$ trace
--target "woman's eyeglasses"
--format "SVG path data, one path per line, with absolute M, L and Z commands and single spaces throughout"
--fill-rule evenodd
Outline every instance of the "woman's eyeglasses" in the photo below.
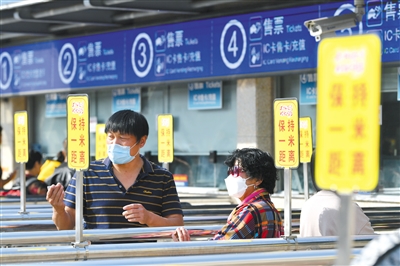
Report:
M 233 167 L 228 168 L 227 174 L 230 175 L 235 176 L 239 176 L 241 172 L 242 173 L 244 172 L 243 169 L 238 166 L 235 166 Z

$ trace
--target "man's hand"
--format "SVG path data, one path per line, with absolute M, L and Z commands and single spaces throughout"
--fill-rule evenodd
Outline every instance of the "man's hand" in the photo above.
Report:
M 64 187 L 59 183 L 56 185 L 54 185 L 48 186 L 48 190 L 46 196 L 46 200 L 51 204 L 55 211 L 60 212 L 64 212 L 65 205 L 63 200 L 64 198 Z
M 121 214 L 130 222 L 137 222 L 141 224 L 148 224 L 149 220 L 149 211 L 148 211 L 140 204 L 130 204 L 123 207 L 124 212 Z

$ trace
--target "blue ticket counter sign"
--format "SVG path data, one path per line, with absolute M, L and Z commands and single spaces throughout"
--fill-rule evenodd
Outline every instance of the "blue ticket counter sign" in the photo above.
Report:
M 222 81 L 209 81 L 211 82 L 206 82 L 188 83 L 188 110 L 211 109 L 222 109 Z
M 314 105 L 316 104 L 317 94 L 317 74 L 315 73 L 312 73 L 308 74 L 304 74 L 300 75 L 300 104 L 303 105 Z
M 46 97 L 46 107 L 45 116 L 49 118 L 50 117 L 66 117 L 67 110 L 66 109 L 66 100 L 69 94 L 65 93 L 49 93 L 51 94 L 46 94 L 45 99 Z
M 141 110 L 141 89 L 139 88 L 121 88 L 113 90 L 112 96 L 113 94 L 112 105 L 112 113 L 114 113 L 120 110 L 128 109 L 132 110 L 136 112 L 140 112 Z

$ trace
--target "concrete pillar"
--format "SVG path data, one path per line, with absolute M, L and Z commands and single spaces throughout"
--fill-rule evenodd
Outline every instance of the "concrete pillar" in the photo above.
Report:
M 273 122 L 273 112 L 274 90 L 274 80 L 270 76 L 265 78 L 241 79 L 237 81 L 237 148 L 252 147 L 258 148 L 264 151 L 267 151 L 274 155 Z

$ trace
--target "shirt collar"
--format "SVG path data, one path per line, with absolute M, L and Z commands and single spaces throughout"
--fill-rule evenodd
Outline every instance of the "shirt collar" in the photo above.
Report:
M 251 202 L 255 199 L 261 196 L 265 196 L 263 197 L 269 198 L 269 193 L 264 189 L 266 188 L 261 188 L 256 190 L 244 199 L 241 204 L 245 204 L 246 203 Z
M 140 172 L 141 173 L 154 173 L 154 168 L 151 162 L 146 159 L 146 157 L 141 154 L 140 153 L 140 157 L 143 161 L 143 166 Z M 108 168 L 106 169 L 112 170 L 112 163 L 108 156 L 107 158 L 106 157 L 103 161 L 104 165 Z

